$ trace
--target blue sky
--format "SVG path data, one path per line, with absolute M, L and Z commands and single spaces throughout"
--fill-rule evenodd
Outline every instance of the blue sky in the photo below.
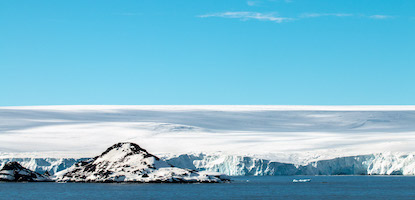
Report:
M 415 1 L 411 0 L 209 0 L 202 1 L 188 0 L 65 0 L 61 1 L 49 0 L 0 0 L 0 106 L 37 105 L 108 104 L 133 105 L 178 104 L 265 104 L 294 105 L 410 105 L 415 103 Z

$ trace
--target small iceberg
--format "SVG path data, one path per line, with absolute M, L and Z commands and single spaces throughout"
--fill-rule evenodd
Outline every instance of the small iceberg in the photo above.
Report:
M 293 179 L 293 181 L 291 182 L 296 183 L 300 183 L 311 182 L 311 179 Z

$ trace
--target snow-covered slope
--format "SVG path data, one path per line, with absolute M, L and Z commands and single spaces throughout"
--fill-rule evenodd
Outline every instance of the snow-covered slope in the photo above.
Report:
M 415 175 L 415 154 L 389 153 L 381 153 L 379 154 L 363 155 L 357 156 L 343 157 L 326 160 L 313 161 L 307 164 L 300 165 L 289 163 L 274 162 L 269 160 L 244 156 L 226 155 L 214 154 L 216 155 L 195 154 L 163 157 L 166 161 L 176 166 L 192 169 L 212 171 L 234 176 L 243 175 L 253 175 L 257 176 L 270 175 Z
M 228 155 L 216 153 L 217 154 L 186 154 L 174 156 L 170 155 L 161 157 L 161 159 L 174 166 L 193 170 L 208 171 L 216 172 L 232 176 L 247 175 L 261 176 L 266 175 L 364 175 L 415 175 L 415 154 L 391 153 L 385 153 L 345 157 L 326 160 L 313 161 L 307 164 L 300 165 L 289 163 L 274 162 L 269 160 L 246 156 Z M 57 169 L 59 171 L 71 167 L 74 162 L 70 159 L 54 159 L 48 158 L 46 159 L 36 158 L 37 162 L 33 162 L 34 159 L 14 159 L 20 161 L 23 166 L 28 166 L 40 173 L 45 173 L 45 166 L 37 166 L 37 164 L 48 163 L 48 169 Z M 60 160 L 60 162 L 46 162 L 49 160 Z M 50 170 L 50 173 L 53 174 L 57 171 Z
M 193 152 L 203 152 L 211 154 L 219 151 L 234 155 L 257 157 L 275 161 L 302 164 L 315 160 L 387 152 L 415 152 L 415 106 L 42 106 L 38 107 L 0 107 L 0 158 L 46 158 L 74 158 L 91 157 L 98 154 L 100 150 L 120 141 L 127 141 L 139 143 L 150 151 L 159 154 L 167 153 L 186 154 Z
M 27 169 L 23 167 L 17 162 L 7 162 L 9 163 L 4 164 L 1 170 L 0 171 L 0 181 L 21 182 L 44 182 L 53 181 L 48 177 L 40 174 Z
M 358 174 L 363 171 L 369 174 L 412 174 L 412 156 L 415 148 L 415 106 L 40 106 L 38 107 L 0 107 L 0 164 L 13 159 L 21 162 L 24 167 L 41 172 L 46 171 L 55 172 L 72 165 L 78 158 L 91 158 L 107 147 L 120 141 L 136 142 L 157 155 L 167 157 L 168 153 L 184 156 L 174 161 L 196 169 L 205 169 L 223 172 L 229 174 L 280 174 L 294 173 L 326 174 L 347 172 Z M 307 164 L 318 162 L 318 168 Z M 204 158 L 191 159 L 199 156 L 201 151 Z M 334 159 L 345 156 L 344 160 Z M 300 169 L 296 166 L 309 166 Z M 293 163 L 288 165 L 281 163 Z
M 198 172 L 194 170 L 184 169 L 173 166 L 146 151 L 136 144 L 127 142 L 122 143 L 117 143 L 109 148 L 99 156 L 89 160 L 80 162 L 69 168 L 56 174 L 58 181 L 69 182 L 153 182 L 174 182 L 181 183 L 204 182 L 214 183 L 217 182 L 229 181 L 226 176 L 216 173 Z
M 42 174 L 46 172 L 50 173 L 52 175 L 59 171 L 61 171 L 68 168 L 72 166 L 76 163 L 87 159 L 85 158 L 78 159 L 70 158 L 0 158 L 0 168 L 9 162 L 17 162 L 23 166 L 24 167 L 32 171 Z

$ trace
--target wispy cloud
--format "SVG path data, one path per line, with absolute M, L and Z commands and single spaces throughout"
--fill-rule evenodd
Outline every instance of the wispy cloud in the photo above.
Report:
M 258 3 L 260 2 L 256 1 L 249 0 L 246 2 L 248 6 L 254 6 L 258 5 Z
M 344 13 L 305 13 L 301 15 L 300 14 L 300 18 L 310 18 L 325 17 L 329 16 L 336 17 L 350 17 L 354 16 L 354 14 Z
M 380 14 L 374 15 L 355 14 L 351 13 L 305 13 L 298 15 L 295 17 L 283 17 L 279 16 L 275 13 L 248 12 L 222 12 L 220 13 L 209 14 L 197 16 L 203 18 L 211 17 L 232 18 L 239 19 L 244 21 L 252 19 L 255 20 L 267 21 L 271 21 L 279 23 L 290 21 L 299 20 L 309 18 L 332 17 L 337 17 L 341 18 L 350 17 L 358 18 L 375 19 L 379 20 L 395 18 L 397 16 L 383 15 Z
M 369 18 L 376 19 L 387 19 L 394 18 L 394 16 L 384 15 L 373 15 L 369 16 Z
M 381 14 L 373 15 L 356 14 L 346 13 L 305 13 L 301 15 L 298 17 L 303 18 L 308 18 L 327 17 L 359 17 L 363 18 L 380 19 L 387 19 L 394 18 L 394 16 L 386 15 L 379 15 Z
M 280 23 L 287 21 L 294 20 L 291 18 L 281 17 L 276 15 L 275 13 L 268 13 L 250 12 L 225 12 L 221 13 L 216 13 L 212 14 L 200 15 L 199 17 L 203 18 L 212 17 L 232 18 L 240 19 L 244 21 L 252 19 L 256 20 L 265 21 L 271 21 L 275 22 Z

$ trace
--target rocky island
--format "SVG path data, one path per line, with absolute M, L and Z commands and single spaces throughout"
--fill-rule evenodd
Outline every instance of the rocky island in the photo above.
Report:
M 100 155 L 94 158 L 80 162 L 71 167 L 56 174 L 56 181 L 61 182 L 87 182 L 110 183 L 114 182 L 159 183 L 215 183 L 226 182 L 230 180 L 227 176 L 213 172 L 203 172 L 175 167 L 165 161 L 160 159 L 156 156 L 149 153 L 138 145 L 134 143 L 125 142 L 123 143 L 118 143 L 110 147 Z
M 15 182 L 51 182 L 52 180 L 46 175 L 42 175 L 36 172 L 34 172 L 21 166 L 18 162 L 7 162 L 0 171 L 0 181 Z

